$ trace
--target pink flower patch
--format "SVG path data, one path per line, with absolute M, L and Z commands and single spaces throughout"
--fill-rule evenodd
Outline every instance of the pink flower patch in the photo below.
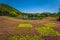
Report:
M 56 25 L 59 26 L 60 26 L 60 22 L 57 22 Z

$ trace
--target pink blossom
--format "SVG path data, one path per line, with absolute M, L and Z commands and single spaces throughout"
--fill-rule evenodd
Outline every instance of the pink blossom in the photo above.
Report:
M 60 22 L 57 22 L 56 25 L 59 26 L 60 26 Z

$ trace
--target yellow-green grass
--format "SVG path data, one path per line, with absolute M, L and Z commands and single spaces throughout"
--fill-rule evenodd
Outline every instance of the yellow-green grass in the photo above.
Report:
M 45 28 L 46 27 L 55 27 L 56 26 L 55 23 L 50 22 L 48 23 L 43 24 Z
M 36 35 L 32 37 L 27 35 L 25 36 L 17 36 L 16 35 L 8 37 L 9 40 L 43 40 L 45 39 L 41 36 L 36 36 Z
M 56 36 L 60 36 L 60 33 L 56 31 L 51 28 L 46 27 L 42 27 L 40 28 L 36 28 L 36 29 L 40 34 L 44 36 L 45 35 L 51 35 Z
M 33 27 L 32 24 L 19 24 L 18 26 L 19 28 L 22 27 Z

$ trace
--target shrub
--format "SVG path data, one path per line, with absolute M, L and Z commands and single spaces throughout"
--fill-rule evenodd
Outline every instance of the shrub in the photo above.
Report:
M 13 17 L 16 17 L 18 14 L 16 12 L 12 11 L 13 12 L 9 12 L 9 15 Z
M 14 35 L 15 36 L 11 36 L 7 39 L 12 40 L 18 40 L 18 36 Z
M 56 25 L 59 26 L 60 26 L 60 22 L 57 22 Z
M 30 37 L 32 36 L 19 36 L 13 35 L 15 36 L 11 36 L 7 39 L 10 40 L 43 40 L 45 39 L 40 36 L 35 36 L 37 35 Z
M 19 24 L 18 27 L 32 27 L 32 25 L 30 24 Z
M 46 26 L 44 27 L 55 27 L 55 23 L 47 23 L 42 25 Z
M 36 28 L 36 29 L 40 34 L 44 36 L 45 35 L 49 35 L 60 36 L 60 33 L 50 28 L 47 28 L 43 27 L 41 28 Z

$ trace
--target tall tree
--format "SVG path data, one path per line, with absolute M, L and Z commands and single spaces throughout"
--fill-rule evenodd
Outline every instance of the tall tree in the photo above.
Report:
M 58 21 L 60 21 L 60 6 L 59 8 L 58 14 L 59 16 Z

